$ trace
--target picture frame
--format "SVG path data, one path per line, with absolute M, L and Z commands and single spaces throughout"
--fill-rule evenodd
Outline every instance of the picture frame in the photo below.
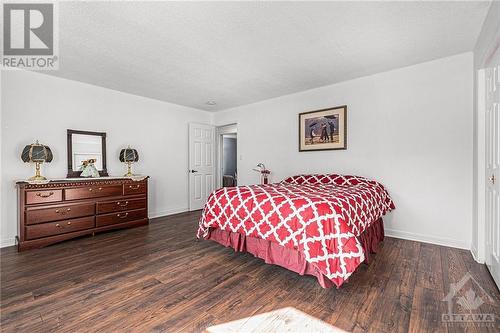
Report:
M 347 105 L 333 107 L 300 113 L 298 116 L 299 120 L 299 152 L 312 151 L 337 150 L 343 150 L 347 149 Z

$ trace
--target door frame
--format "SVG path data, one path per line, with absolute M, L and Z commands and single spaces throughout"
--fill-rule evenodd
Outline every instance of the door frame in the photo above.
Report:
M 238 123 L 232 123 L 225 125 L 217 126 L 215 131 L 216 135 L 216 141 L 215 139 L 216 149 L 216 181 L 215 185 L 217 189 L 218 188 L 222 187 L 223 173 L 223 134 L 234 134 L 238 135 Z M 237 155 L 237 169 L 238 167 L 238 160 L 239 160 Z M 237 140 L 237 148 L 238 146 L 238 138 Z
M 476 236 L 477 248 L 470 248 L 476 262 L 485 263 L 486 249 L 486 179 L 486 118 L 485 100 L 486 94 L 486 82 L 485 69 L 480 69 L 476 71 L 477 92 L 477 121 L 476 126 L 477 148 L 475 156 L 477 168 L 476 183 L 476 215 L 477 223 Z

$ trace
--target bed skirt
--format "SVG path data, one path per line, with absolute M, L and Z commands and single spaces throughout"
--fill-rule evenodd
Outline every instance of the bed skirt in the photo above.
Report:
M 252 253 L 256 257 L 263 259 L 268 264 L 275 264 L 302 275 L 311 275 L 316 277 L 320 285 L 324 288 L 328 288 L 335 286 L 333 282 L 316 269 L 313 265 L 307 262 L 301 252 L 295 249 L 286 248 L 276 243 L 238 233 L 217 229 L 210 229 L 208 236 L 205 238 L 217 242 L 226 247 L 232 247 L 235 251 Z M 384 240 L 384 231 L 382 218 L 380 218 L 361 234 L 358 238 L 363 248 L 365 256 L 365 263 L 370 263 L 370 254 L 377 252 L 379 243 Z

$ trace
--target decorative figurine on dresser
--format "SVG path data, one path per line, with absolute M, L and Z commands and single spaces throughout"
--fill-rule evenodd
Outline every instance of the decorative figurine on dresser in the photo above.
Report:
M 29 180 L 17 182 L 18 200 L 18 231 L 17 242 L 19 251 L 42 247 L 65 240 L 102 231 L 139 226 L 148 224 L 148 176 L 116 177 L 107 177 L 105 155 L 106 157 L 105 133 L 77 131 L 68 130 L 68 178 L 64 179 L 42 180 Z M 97 178 L 82 178 L 78 176 L 81 163 L 90 159 L 96 160 L 95 165 L 101 177 Z

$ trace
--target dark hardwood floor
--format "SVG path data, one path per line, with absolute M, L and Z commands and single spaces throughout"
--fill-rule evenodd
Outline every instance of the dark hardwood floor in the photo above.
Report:
M 1 328 L 3 332 L 149 332 L 199 332 L 210 326 L 286 307 L 293 307 L 346 331 L 363 332 L 428 332 L 499 331 L 499 293 L 484 265 L 477 264 L 468 251 L 387 237 L 370 265 L 364 265 L 339 289 L 322 289 L 313 277 L 301 276 L 280 267 L 269 265 L 247 254 L 238 253 L 211 241 L 196 241 L 195 236 L 199 211 L 153 220 L 149 226 L 106 233 L 65 242 L 42 249 L 19 253 L 13 247 L 1 249 Z M 441 314 L 447 311 L 446 303 L 442 300 L 449 290 L 451 283 L 459 280 L 468 272 L 492 298 L 482 297 L 485 302 L 480 308 L 483 312 L 496 314 L 497 320 L 494 327 L 445 327 L 441 321 Z

